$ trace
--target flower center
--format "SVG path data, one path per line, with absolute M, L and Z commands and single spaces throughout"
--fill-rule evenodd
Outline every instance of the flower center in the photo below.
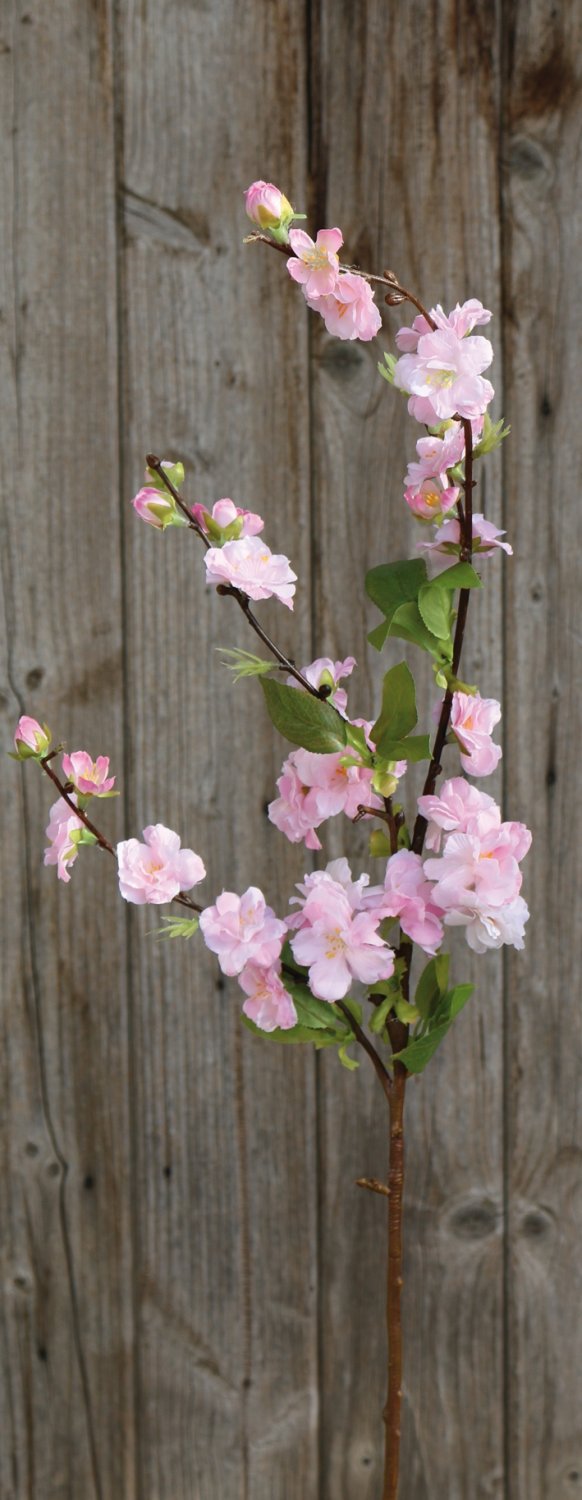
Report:
M 323 269 L 329 264 L 327 252 L 323 248 L 314 247 L 312 250 L 305 252 L 302 258 L 306 264 L 314 269 Z
M 325 955 L 326 959 L 332 959 L 345 950 L 346 945 L 338 926 L 328 932 L 326 936 L 328 945 Z
M 427 384 L 440 388 L 449 388 L 453 383 L 455 379 L 455 372 L 451 370 L 442 369 L 440 370 L 431 370 L 426 373 Z

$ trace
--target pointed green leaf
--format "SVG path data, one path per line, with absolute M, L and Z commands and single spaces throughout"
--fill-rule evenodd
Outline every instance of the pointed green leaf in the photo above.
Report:
M 365 583 L 367 594 L 389 621 L 400 606 L 416 599 L 420 588 L 427 580 L 426 563 L 421 559 L 411 559 L 377 566 L 367 573 Z
M 406 760 L 411 763 L 416 763 L 423 760 L 431 760 L 430 740 L 428 735 L 411 735 L 405 739 L 397 741 L 388 741 L 387 739 L 382 741 L 383 753 L 390 761 Z
M 438 588 L 447 590 L 451 590 L 482 587 L 482 580 L 469 562 L 458 562 L 438 575 L 426 587 L 432 591 Z
M 418 981 L 415 996 L 415 1004 L 424 1020 L 428 1020 L 441 995 L 446 992 L 450 959 L 450 955 L 446 952 L 431 959 L 424 969 Z
M 399 607 L 395 613 L 390 624 L 388 634 L 392 636 L 410 641 L 432 654 L 440 661 L 448 662 L 452 657 L 452 643 L 439 642 L 426 627 L 416 603 L 409 603 Z
M 440 640 L 449 641 L 451 629 L 451 605 L 448 591 L 430 584 L 423 586 L 419 593 L 418 600 L 418 608 L 424 624 L 432 634 Z
M 383 683 L 381 712 L 371 731 L 371 737 L 379 753 L 389 759 L 398 758 L 387 754 L 384 748 L 384 741 L 394 742 L 407 736 L 417 723 L 416 698 L 414 680 L 406 662 L 401 662 L 386 672 Z
M 346 724 L 339 713 L 328 703 L 304 691 L 289 687 L 267 677 L 260 677 L 261 684 L 271 720 L 280 733 L 292 743 L 315 753 L 328 754 L 343 750 L 347 742 Z
M 473 990 L 473 984 L 458 985 L 447 995 L 443 997 L 438 1007 L 439 1022 L 430 1027 L 425 1035 L 414 1039 L 403 1049 L 393 1056 L 403 1062 L 409 1073 L 419 1073 L 424 1069 L 445 1037 L 454 1019 L 469 999 Z
M 367 638 L 370 645 L 375 649 L 379 651 L 381 650 L 388 636 L 389 628 L 389 620 L 384 620 L 381 624 L 377 626 L 368 634 Z

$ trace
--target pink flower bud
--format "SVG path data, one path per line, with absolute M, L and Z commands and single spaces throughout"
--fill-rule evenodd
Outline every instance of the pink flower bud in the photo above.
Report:
M 131 502 L 137 514 L 142 520 L 160 530 L 164 530 L 169 525 L 187 525 L 186 519 L 177 512 L 175 504 L 170 495 L 165 495 L 153 486 L 145 486 L 133 498 Z
M 262 229 L 272 230 L 283 227 L 293 219 L 293 210 L 290 204 L 279 188 L 272 184 L 259 179 L 251 184 L 245 193 L 245 205 L 247 216 Z
M 46 725 L 42 726 L 38 721 L 24 714 L 19 720 L 14 737 L 16 756 L 19 760 L 47 754 L 51 741 L 51 733 Z

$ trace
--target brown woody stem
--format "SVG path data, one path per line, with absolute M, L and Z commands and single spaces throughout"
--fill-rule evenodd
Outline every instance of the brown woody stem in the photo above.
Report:
M 386 1311 L 388 1342 L 388 1391 L 384 1412 L 385 1434 L 385 1456 L 382 1500 L 397 1500 L 399 1474 L 402 1396 L 402 1343 L 401 1297 L 403 1284 L 402 1271 L 402 1212 L 404 1173 L 404 1150 L 403 1117 L 407 1074 L 404 1065 L 395 1061 L 393 1085 L 389 1100 L 390 1120 L 388 1189 L 389 1193 L 388 1230 L 387 1301 Z
M 324 701 L 329 695 L 329 688 L 316 689 L 290 659 L 278 648 L 259 623 L 250 606 L 248 598 L 241 590 L 232 585 L 218 585 L 217 592 L 223 596 L 232 596 L 238 604 L 251 627 L 281 666 L 311 695 Z M 155 454 L 147 454 L 146 459 L 147 466 L 157 473 L 188 522 L 190 529 L 196 532 L 208 550 L 211 544 L 183 498 L 170 480 L 160 459 Z

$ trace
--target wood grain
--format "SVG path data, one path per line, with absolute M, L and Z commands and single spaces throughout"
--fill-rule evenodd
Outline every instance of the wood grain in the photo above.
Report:
M 504 223 L 507 372 L 513 394 L 512 439 L 506 455 L 505 487 L 507 522 L 517 555 L 507 576 L 506 627 L 507 796 L 514 816 L 532 821 L 535 842 L 525 886 L 532 912 L 524 954 L 510 954 L 507 969 L 508 1068 L 507 1073 L 508 1198 L 510 1217 L 509 1304 L 509 1455 L 512 1492 L 536 1500 L 560 1500 L 578 1495 L 582 1483 L 581 1364 L 582 1355 L 580 1237 L 582 1230 L 580 947 L 577 937 L 580 888 L 579 825 L 580 661 L 578 495 L 570 476 L 579 472 L 581 452 L 577 372 L 582 327 L 578 280 L 580 216 L 580 70 L 582 22 L 578 11 L 541 4 L 509 6 L 506 40 L 506 98 Z
M 1 1252 L 3 1301 L 0 1365 L 0 1492 L 3 1500 L 42 1496 L 49 1500 L 99 1500 L 135 1494 L 132 1353 L 131 1135 L 129 1125 L 125 927 L 113 869 L 98 852 L 83 851 L 67 890 L 42 865 L 43 832 L 54 795 L 33 766 L 21 772 L 2 753 L 2 1090 Z M 109 751 L 114 772 L 123 773 L 119 534 L 117 504 L 117 363 L 111 19 L 108 5 L 54 3 L 4 6 L 1 18 L 3 225 L 1 302 L 7 339 L 2 346 L 3 635 L 2 640 L 2 742 L 9 748 L 11 727 L 24 709 L 47 720 L 69 746 Z M 103 818 L 120 834 L 119 808 L 109 802 Z

